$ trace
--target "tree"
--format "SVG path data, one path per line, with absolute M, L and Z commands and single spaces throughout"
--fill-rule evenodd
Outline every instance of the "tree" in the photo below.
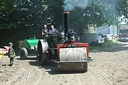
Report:
M 61 26 L 63 26 L 63 22 L 64 0 L 1 0 L 0 3 L 1 3 L 0 8 L 0 23 L 2 23 L 0 27 L 0 29 L 8 28 L 6 29 L 13 28 L 20 29 L 24 28 L 28 29 L 35 28 L 42 28 L 44 23 L 49 25 L 53 24 L 54 25 L 58 28 Z M 104 24 L 118 24 L 118 17 L 122 15 L 126 16 L 127 18 L 128 14 L 127 6 L 128 4 L 128 0 L 118 0 L 114 1 L 110 0 L 92 0 L 92 2 L 84 9 L 83 9 L 79 7 L 75 7 L 75 9 L 71 11 L 70 12 L 70 28 L 73 28 L 77 30 L 80 28 L 83 29 L 87 29 L 88 24 L 95 24 L 98 26 L 100 26 Z M 118 11 L 116 10 L 117 8 L 118 10 Z M 80 35 L 82 33 L 81 31 Z
M 57 1 L 49 0 L 51 1 L 45 0 L 30 0 L 32 1 L 28 0 L 1 0 L 0 3 L 1 3 L 0 8 L 0 22 L 1 24 L 0 29 L 9 29 L 13 27 L 13 28 L 16 27 L 17 29 L 22 28 L 39 28 L 43 27 L 43 24 L 49 24 L 47 23 L 52 24 L 53 22 L 53 24 L 57 23 L 55 24 L 59 24 L 61 23 L 58 23 L 62 21 L 58 21 L 56 17 L 58 16 L 58 18 L 62 20 L 60 17 L 62 7 L 59 6 L 62 6 L 62 2 L 55 0 Z
M 48 15 L 52 20 L 51 24 L 55 25 L 58 29 L 61 25 L 62 27 L 63 21 L 63 0 L 45 0 L 45 3 L 48 7 L 48 11 L 47 9 Z
M 72 9 L 70 13 L 71 15 L 70 20 L 71 24 L 70 22 L 71 26 L 70 24 L 71 27 L 69 28 L 72 28 L 78 32 L 78 34 L 80 34 L 81 36 L 82 32 L 85 32 L 82 30 L 88 29 L 88 25 L 91 24 L 99 26 L 106 25 L 108 24 L 109 25 L 113 24 L 118 25 L 119 21 L 118 20 L 119 15 L 117 10 L 117 6 L 120 0 L 113 1 L 107 0 L 92 0 L 91 4 L 90 4 L 84 9 L 83 9 L 80 7 L 75 7 L 73 11 Z
M 17 23 L 18 27 L 23 28 L 29 29 L 30 28 L 42 28 L 43 26 L 43 24 L 45 24 L 49 22 L 50 21 L 47 16 L 47 7 L 44 3 L 44 0 L 30 0 L 32 1 L 28 0 L 27 1 L 25 0 L 17 0 L 16 3 L 17 6 L 20 10 L 15 13 L 15 20 Z
M 1 26 L 0 24 L 0 29 L 6 29 L 15 28 L 16 26 L 16 25 L 12 20 L 12 19 L 14 12 L 18 9 L 16 8 L 15 8 L 13 4 L 15 0 L 1 0 L 0 3 L 0 20 Z
M 119 2 L 117 7 L 119 15 L 121 16 L 124 15 L 127 19 L 128 17 L 128 0 L 120 0 L 120 2 Z

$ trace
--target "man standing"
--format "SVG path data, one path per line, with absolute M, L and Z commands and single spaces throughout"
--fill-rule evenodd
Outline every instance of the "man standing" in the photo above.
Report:
M 44 36 L 47 37 L 46 33 L 48 32 L 47 25 L 44 25 L 44 28 L 42 30 L 42 38 L 44 38 Z
M 8 66 L 14 66 L 14 62 L 15 52 L 12 46 L 13 46 L 13 43 L 9 43 L 9 47 L 8 56 L 10 59 L 10 65 Z
M 51 30 L 49 32 L 52 34 L 57 34 L 59 32 L 53 27 L 55 26 L 51 25 Z

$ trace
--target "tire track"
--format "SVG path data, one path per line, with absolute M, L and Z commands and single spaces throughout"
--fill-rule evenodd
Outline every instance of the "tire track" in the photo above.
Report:
M 95 85 L 114 85 L 113 84 L 112 80 L 109 79 L 109 76 L 99 69 L 94 68 L 90 68 L 91 70 L 89 71 L 89 75 L 90 75 L 92 80 L 93 78 L 95 82 L 96 81 Z M 97 83 L 98 84 L 96 84 L 96 83 Z
M 19 70 L 15 72 L 11 78 L 6 84 L 7 85 L 11 85 L 9 84 L 14 85 L 16 85 L 17 82 L 22 82 L 22 85 L 25 85 L 24 81 L 25 82 L 26 82 L 28 78 L 29 72 L 29 70 L 22 65 L 20 64 L 17 65 L 21 68 Z M 26 75 L 28 76 L 23 76 Z M 19 61 L 18 63 L 20 63 Z M 20 85 L 19 83 L 18 85 Z M 17 62 L 17 61 L 16 60 L 16 62 Z
M 33 66 L 29 65 L 29 62 L 32 62 L 36 60 L 20 60 L 22 61 L 18 60 L 15 60 L 15 63 L 19 65 L 20 70 L 14 74 L 15 75 L 11 78 L 12 79 L 5 84 L 7 85 L 11 85 L 9 84 L 14 85 L 39 85 L 40 82 L 43 78 L 44 72 L 43 68 L 40 68 L 36 66 Z
M 28 63 L 32 61 L 33 60 L 28 60 L 30 61 L 21 62 L 22 65 L 26 67 L 29 71 L 29 73 L 27 77 L 28 77 L 24 85 L 38 85 L 38 84 L 43 78 L 44 70 L 42 69 L 38 69 L 40 68 L 36 66 L 32 66 L 28 64 Z M 34 59 L 34 61 L 35 61 L 35 60 Z
M 33 66 L 28 63 L 33 62 L 35 62 L 35 60 L 23 60 L 25 61 L 21 60 L 21 61 L 19 60 L 14 61 L 20 66 L 20 70 L 22 70 L 17 72 L 19 73 L 15 73 L 15 76 L 5 85 L 43 85 L 41 84 L 46 85 L 73 85 L 71 84 L 76 85 L 113 85 L 113 82 L 108 78 L 109 76 L 101 70 L 97 68 L 89 67 L 88 70 L 89 68 L 88 72 L 84 73 L 60 73 L 57 68 L 57 66 L 52 64 L 53 65 L 44 66 L 44 67 L 37 65 Z M 21 77 L 19 79 L 17 76 L 17 75 Z M 35 64 L 37 64 L 36 62 Z

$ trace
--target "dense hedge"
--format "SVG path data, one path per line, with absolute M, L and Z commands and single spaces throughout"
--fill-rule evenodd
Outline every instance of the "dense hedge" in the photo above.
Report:
M 40 28 L 36 29 L 38 28 L 33 28 L 31 29 L 5 29 L 7 30 L 3 29 L 5 30 L 0 30 L 0 48 L 3 48 L 3 46 L 8 45 L 9 41 L 10 42 L 14 43 L 14 49 L 18 49 L 18 42 L 25 39 L 32 38 L 34 37 L 34 34 L 36 38 L 40 39 L 41 37 L 41 28 L 39 29 Z

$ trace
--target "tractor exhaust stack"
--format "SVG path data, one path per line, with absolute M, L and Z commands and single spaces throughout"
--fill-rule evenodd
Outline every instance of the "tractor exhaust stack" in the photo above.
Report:
M 64 12 L 64 23 L 65 31 L 65 35 L 69 34 L 68 33 L 69 20 L 69 12 Z

